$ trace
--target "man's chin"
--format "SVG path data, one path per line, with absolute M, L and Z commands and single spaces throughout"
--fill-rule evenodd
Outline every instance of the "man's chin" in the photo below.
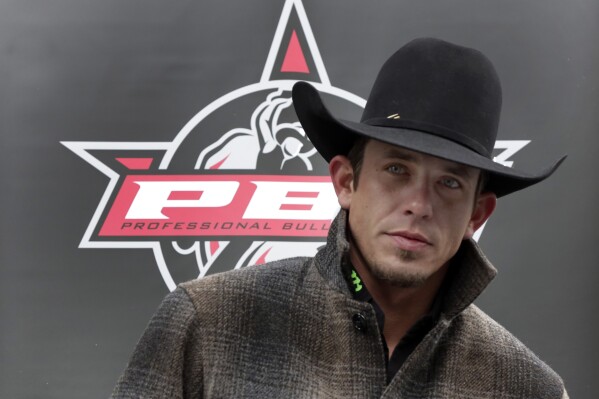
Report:
M 373 276 L 380 281 L 395 287 L 402 288 L 416 288 L 422 286 L 428 279 L 431 276 L 420 271 L 404 270 L 399 270 L 396 268 L 380 266 L 375 265 L 370 267 L 370 271 Z
M 402 262 L 412 262 L 417 260 L 418 258 L 416 252 L 408 250 L 404 250 L 402 249 L 398 251 L 398 256 Z

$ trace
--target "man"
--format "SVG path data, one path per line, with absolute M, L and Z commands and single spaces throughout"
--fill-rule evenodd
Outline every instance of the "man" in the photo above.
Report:
M 537 183 L 550 175 L 560 163 L 537 175 L 509 169 L 491 161 L 501 106 L 500 82 L 489 60 L 477 51 L 434 39 L 417 39 L 404 46 L 385 63 L 376 80 L 360 123 L 338 120 L 324 106 L 317 91 L 307 83 L 297 83 L 292 93 L 298 117 L 312 142 L 327 162 L 342 211 L 332 224 L 326 246 L 313 258 L 294 258 L 185 283 L 167 297 L 149 325 L 114 392 L 114 397 L 338 398 L 568 398 L 561 379 L 518 340 L 472 304 L 496 273 L 471 237 L 495 209 L 496 198 Z

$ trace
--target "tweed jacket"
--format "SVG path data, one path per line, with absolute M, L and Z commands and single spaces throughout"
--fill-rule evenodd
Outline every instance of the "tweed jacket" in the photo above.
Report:
M 465 241 L 453 261 L 459 263 L 443 301 L 440 320 L 415 349 L 389 384 L 387 384 L 383 344 L 372 305 L 353 299 L 341 269 L 342 258 L 349 247 L 345 234 L 346 214 L 342 211 L 332 225 L 326 246 L 313 258 L 294 258 L 211 276 L 182 284 L 165 299 L 147 327 L 113 393 L 114 398 L 407 398 L 502 398 L 507 399 L 568 398 L 560 377 L 520 342 L 472 303 L 497 273 L 473 241 Z

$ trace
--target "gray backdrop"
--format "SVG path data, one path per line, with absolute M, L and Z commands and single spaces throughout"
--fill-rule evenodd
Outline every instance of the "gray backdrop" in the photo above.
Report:
M 0 0 L 0 14 L 0 398 L 60 398 L 107 397 L 151 315 L 168 290 L 158 270 L 152 251 L 145 249 L 83 249 L 77 248 L 109 180 L 59 142 L 64 141 L 171 141 L 186 122 L 214 99 L 260 79 L 283 6 L 283 0 L 176 1 Z M 599 279 L 595 241 L 599 235 L 595 205 L 599 198 L 596 181 L 599 114 L 599 2 L 592 0 L 548 1 L 409 1 L 303 0 L 303 4 L 332 84 L 365 98 L 380 65 L 398 47 L 416 36 L 435 36 L 480 49 L 493 60 L 503 81 L 504 106 L 499 139 L 532 141 L 513 157 L 516 167 L 538 169 L 566 152 L 570 157 L 550 180 L 502 200 L 481 237 L 481 245 L 499 270 L 498 277 L 477 303 L 562 375 L 573 398 L 592 398 L 599 387 L 597 371 L 599 351 L 596 336 L 599 293 L 594 289 Z

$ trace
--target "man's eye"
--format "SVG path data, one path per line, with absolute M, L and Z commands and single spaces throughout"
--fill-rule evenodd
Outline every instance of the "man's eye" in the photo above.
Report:
M 399 165 L 392 165 L 388 167 L 387 166 L 387 170 L 392 173 L 396 174 L 400 174 L 405 172 L 405 168 L 403 166 Z
M 455 179 L 453 178 L 443 178 L 441 182 L 442 182 L 443 185 L 449 188 L 456 189 L 461 187 L 460 183 Z

